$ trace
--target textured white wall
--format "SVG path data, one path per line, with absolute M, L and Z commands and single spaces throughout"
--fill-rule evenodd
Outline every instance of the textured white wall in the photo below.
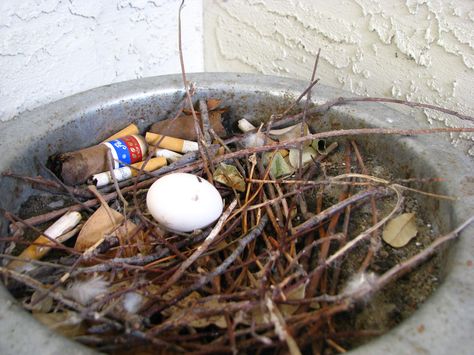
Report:
M 5 0 L 0 0 L 0 122 L 10 119 L 18 113 L 69 95 L 102 85 L 135 78 L 180 72 L 177 44 L 177 16 L 180 1 L 171 0 Z M 202 24 L 202 0 L 188 0 L 183 11 L 184 52 L 188 72 L 203 71 Z
M 361 95 L 394 97 L 444 106 L 474 116 L 474 0 L 339 0 L 335 1 L 319 0 L 243 0 L 237 1 L 205 0 L 204 24 L 205 28 L 205 70 L 210 71 L 233 71 L 258 72 L 300 78 L 309 80 L 318 48 L 322 49 L 318 74 L 322 83 L 342 88 Z M 416 118 L 439 126 L 469 125 L 451 117 L 431 112 L 418 112 Z M 453 143 L 474 156 L 473 135 L 451 135 Z

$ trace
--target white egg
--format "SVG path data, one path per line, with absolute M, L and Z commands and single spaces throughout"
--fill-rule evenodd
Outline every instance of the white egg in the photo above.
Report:
M 152 184 L 147 194 L 147 206 L 149 211 L 156 221 L 165 227 L 172 230 L 183 232 L 188 232 L 205 227 L 217 220 L 222 213 L 223 209 L 223 204 L 221 196 L 214 186 L 204 179 L 195 175 L 184 173 L 175 173 L 164 176 Z

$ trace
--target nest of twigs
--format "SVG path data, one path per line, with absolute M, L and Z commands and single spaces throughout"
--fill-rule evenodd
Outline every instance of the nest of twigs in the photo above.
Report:
M 154 172 L 139 171 L 132 179 L 101 190 L 91 187 L 69 187 L 55 180 L 7 175 L 27 180 L 35 186 L 57 191 L 65 189 L 72 198 L 72 206 L 25 219 L 6 212 L 13 232 L 4 255 L 6 261 L 28 263 L 31 267 L 21 272 L 12 267 L 0 267 L 8 288 L 35 317 L 56 331 L 103 352 L 120 353 L 132 350 L 152 353 L 183 352 L 210 353 L 341 352 L 387 330 L 415 309 L 437 285 L 437 281 L 427 285 L 439 272 L 434 261 L 397 283 L 393 283 L 436 253 L 439 247 L 452 240 L 466 224 L 446 236 L 437 238 L 416 206 L 416 195 L 423 194 L 431 198 L 450 198 L 431 194 L 410 187 L 412 183 L 431 183 L 437 179 L 418 180 L 402 179 L 380 165 L 374 157 L 364 158 L 364 152 L 355 139 L 329 138 L 338 136 L 364 134 L 420 134 L 428 131 L 362 129 L 315 133 L 319 114 L 345 101 L 338 99 L 318 107 L 306 107 L 298 114 L 273 115 L 260 129 L 241 134 L 236 129 L 227 140 L 218 139 L 208 127 L 205 100 L 201 100 L 197 129 L 199 151 Z M 187 233 L 168 231 L 153 220 L 145 206 L 146 189 L 160 176 L 175 172 L 190 172 L 214 183 L 226 203 L 220 219 L 205 229 Z M 54 219 L 71 210 L 82 211 L 83 217 L 90 218 L 99 207 L 113 210 L 124 218 L 114 229 L 85 251 L 73 248 L 75 236 L 81 225 L 69 233 L 72 238 L 64 244 L 46 237 L 47 247 L 54 250 L 44 261 L 19 259 L 16 255 L 28 245 L 41 244 L 35 238 L 45 230 L 34 226 Z M 417 243 L 406 241 L 405 246 L 392 246 L 381 240 L 384 228 L 388 221 L 403 213 L 412 213 L 417 227 Z M 300 151 L 298 168 L 281 176 L 273 171 L 276 154 L 284 148 Z M 272 126 L 308 123 L 313 129 L 282 140 L 269 141 Z M 240 175 L 239 182 L 229 177 L 228 184 L 214 181 L 216 169 L 223 163 L 234 166 Z M 318 154 L 303 164 L 304 144 L 326 137 L 328 141 L 315 141 Z M 130 222 L 136 226 L 118 234 L 117 230 Z M 417 284 L 416 295 L 408 294 Z

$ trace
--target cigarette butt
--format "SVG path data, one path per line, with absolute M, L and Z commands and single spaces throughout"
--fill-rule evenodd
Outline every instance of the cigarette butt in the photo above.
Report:
M 169 162 L 174 162 L 180 159 L 183 155 L 167 149 L 157 149 L 155 152 L 155 156 L 158 157 L 162 157 L 166 158 Z
M 162 135 L 149 132 L 147 132 L 145 138 L 146 142 L 150 145 L 158 145 L 158 147 L 168 149 L 177 152 L 181 153 L 185 153 L 198 150 L 198 143 L 196 142 L 181 139 Z
M 148 172 L 153 171 L 163 166 L 167 165 L 167 161 L 165 157 L 154 157 L 156 158 L 151 158 L 144 167 L 143 170 Z M 145 162 L 141 162 L 131 165 L 134 167 L 138 169 L 142 169 L 141 168 Z M 138 170 L 132 169 L 132 175 L 135 176 L 138 174 Z
M 132 135 L 136 135 L 140 132 L 139 131 L 138 127 L 134 124 L 131 124 L 129 125 L 118 132 L 111 136 L 102 142 L 105 142 L 113 140 L 124 137 L 125 136 Z
M 51 248 L 55 244 L 51 239 L 57 240 L 61 236 L 74 228 L 80 221 L 82 217 L 79 212 L 69 212 L 64 215 L 49 227 L 44 233 L 45 234 L 40 236 L 33 242 L 40 245 L 29 245 L 18 257 L 25 260 L 38 260 L 48 253 Z M 30 271 L 36 267 L 26 261 L 14 260 L 7 265 L 8 268 L 13 269 L 19 272 L 23 272 Z M 48 240 L 47 235 L 50 239 Z
M 137 175 L 139 172 L 135 169 L 140 169 L 145 162 L 144 161 L 130 165 L 135 168 L 125 167 L 119 168 L 113 170 L 113 174 L 117 181 L 122 181 L 130 178 Z M 106 171 L 92 176 L 92 182 L 99 188 L 113 183 L 113 178 L 110 171 Z M 166 158 L 162 157 L 156 157 L 158 158 L 153 158 L 148 161 L 143 170 L 148 172 L 153 171 L 167 164 Z
M 246 119 L 245 118 L 238 120 L 238 126 L 241 131 L 245 133 L 256 129 L 256 127 Z

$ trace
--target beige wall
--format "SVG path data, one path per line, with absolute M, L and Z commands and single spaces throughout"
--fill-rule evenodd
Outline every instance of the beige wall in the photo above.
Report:
M 357 94 L 363 95 L 392 97 L 440 105 L 474 116 L 474 0 L 405 0 L 334 0 L 204 0 L 204 54 L 206 71 L 232 71 L 255 72 L 300 78 L 309 80 L 318 47 L 322 50 L 318 74 L 322 83 L 342 88 Z M 417 112 L 416 119 L 439 126 L 469 125 L 451 117 L 431 112 Z M 474 135 L 451 135 L 452 143 L 474 156 Z

